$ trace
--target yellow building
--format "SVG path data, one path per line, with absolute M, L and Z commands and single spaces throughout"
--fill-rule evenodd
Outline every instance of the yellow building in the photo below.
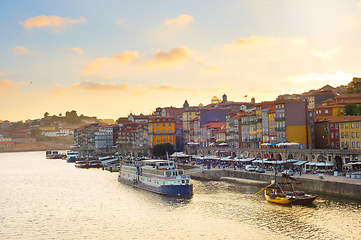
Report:
M 183 111 L 183 142 L 186 144 L 191 141 L 190 137 L 191 121 L 196 118 L 198 117 L 198 110 L 185 110 L 187 111 Z
M 257 104 L 256 105 L 256 138 L 258 146 L 256 147 L 260 147 L 262 142 L 262 107 L 261 103 Z
M 218 143 L 225 142 L 226 140 L 226 131 L 225 126 L 223 126 L 221 127 L 215 131 L 215 135 L 216 139 L 215 138 L 216 143 Z
M 337 121 L 338 125 L 339 123 L 340 148 L 343 149 L 361 149 L 360 142 L 360 138 L 361 130 L 360 126 L 361 122 L 361 116 L 346 116 L 342 117 L 339 117 Z
M 170 143 L 171 144 L 176 148 L 175 127 L 175 122 L 174 118 L 162 117 L 151 117 L 148 123 L 148 127 L 150 146 L 152 147 L 158 144 Z

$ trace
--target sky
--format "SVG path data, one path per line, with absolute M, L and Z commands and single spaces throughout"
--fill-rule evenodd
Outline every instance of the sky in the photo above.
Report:
M 243 102 L 255 97 L 256 102 L 270 101 L 282 94 L 302 93 L 328 84 L 334 87 L 347 84 L 355 77 L 361 77 L 361 0 L 340 1 L 336 0 L 229 0 L 225 1 L 203 0 L 192 1 L 154 0 L 145 1 L 109 0 L 98 1 L 86 0 L 31 0 L 1 1 L 0 11 L 0 119 L 14 121 L 41 118 L 46 111 L 51 115 L 63 114 L 67 111 L 75 110 L 80 114 L 106 119 L 124 117 L 130 113 L 139 114 L 150 114 L 158 107 L 181 107 L 186 99 L 193 106 L 209 104 L 213 95 L 221 99 L 223 94 L 227 94 L 229 101 Z

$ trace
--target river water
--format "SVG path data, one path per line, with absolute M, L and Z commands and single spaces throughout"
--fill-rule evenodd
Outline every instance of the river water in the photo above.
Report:
M 0 239 L 208 239 L 271 239 L 275 238 L 290 239 L 361 239 L 361 203 L 351 200 L 337 199 L 321 195 L 312 206 L 282 206 L 266 202 L 262 194 L 255 196 L 259 188 L 235 183 L 198 181 L 194 180 L 194 196 L 189 199 L 180 199 L 163 196 L 117 182 L 117 174 L 99 169 L 76 169 L 74 165 L 63 160 L 51 160 L 45 158 L 45 152 L 26 152 L 22 153 L 0 153 Z

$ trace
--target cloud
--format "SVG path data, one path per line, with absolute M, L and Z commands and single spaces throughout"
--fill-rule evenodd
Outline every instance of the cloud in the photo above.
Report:
M 117 21 L 116 24 L 117 25 L 121 25 L 122 24 L 124 20 L 122 19 L 121 19 Z
M 165 52 L 159 49 L 155 51 L 153 55 L 146 54 L 142 54 L 143 57 L 148 58 L 147 60 L 143 60 L 139 59 L 139 55 L 140 55 L 138 51 L 130 52 L 132 51 L 125 51 L 121 53 L 110 58 L 106 57 L 97 58 L 87 66 L 85 70 L 78 75 L 83 76 L 87 76 L 95 74 L 99 72 L 103 69 L 112 69 L 119 70 L 118 65 L 126 66 L 130 65 L 135 61 L 134 67 L 144 67 L 150 69 L 173 66 L 182 64 L 188 60 L 193 56 L 193 52 L 184 46 L 171 49 L 169 52 Z
M 145 66 L 153 68 L 158 67 L 175 65 L 184 63 L 192 57 L 193 53 L 191 50 L 184 46 L 179 47 L 171 49 L 169 52 L 163 52 L 162 50 L 158 49 L 153 55 L 151 60 L 146 62 L 145 61 Z
M 33 28 L 48 28 L 53 30 L 57 32 L 59 32 L 64 29 L 65 29 L 67 25 L 85 23 L 85 18 L 83 17 L 78 18 L 80 19 L 73 19 L 69 17 L 66 18 L 57 16 L 50 16 L 40 15 L 42 16 L 32 17 L 27 19 L 23 22 L 17 22 L 20 24 L 28 31 L 31 32 Z
M 86 70 L 85 70 L 78 75 L 83 76 L 88 76 L 97 73 L 101 70 L 102 67 L 105 68 L 111 69 L 112 67 L 112 63 L 110 59 L 106 57 L 102 57 L 100 58 L 96 58 L 92 63 L 87 66 Z
M 71 51 L 75 51 L 76 52 L 80 55 L 83 55 L 84 53 L 83 49 L 81 47 L 77 47 L 75 48 L 71 48 Z
M 310 51 L 309 52 L 310 55 L 321 58 L 330 58 L 335 54 L 341 51 L 341 47 L 338 47 L 330 50 L 326 50 L 314 49 Z
M 105 83 L 93 82 L 89 82 L 88 81 L 84 82 L 76 83 L 68 87 L 64 88 L 63 89 L 59 87 L 59 84 L 55 85 L 56 90 L 52 92 L 55 94 L 60 94 L 68 92 L 97 92 L 118 91 L 126 91 L 130 89 L 130 85 L 126 83 L 120 84 Z
M 4 76 L 15 75 L 16 73 L 14 71 L 10 72 L 0 71 L 0 76 Z
M 184 15 L 178 16 L 178 17 L 174 19 L 170 19 L 170 18 L 166 20 L 166 24 L 167 26 L 174 25 L 184 26 L 191 23 L 194 19 L 192 16 L 186 14 L 182 14 Z
M 110 58 L 106 57 L 97 58 L 91 63 L 87 66 L 86 70 L 85 70 L 78 75 L 83 76 L 88 76 L 99 72 L 103 68 L 109 69 L 113 69 L 115 63 L 123 65 L 127 65 L 131 64 L 132 60 L 138 60 L 139 54 L 140 53 L 136 51 L 134 52 L 129 51 L 125 51 L 121 53 Z
M 334 86 L 345 85 L 352 81 L 353 77 L 361 77 L 361 72 L 359 72 L 355 74 L 347 73 L 342 71 L 338 71 L 334 74 L 331 74 L 326 72 L 322 73 L 312 73 L 304 74 L 297 76 L 293 76 L 287 77 L 281 81 L 285 82 L 289 82 L 293 84 L 297 84 L 310 82 L 314 83 L 318 81 L 319 82 L 326 82 L 329 84 L 333 84 Z
M 19 87 L 24 85 L 28 85 L 30 83 L 24 82 L 12 82 L 9 80 L 0 80 L 0 93 L 3 94 L 10 93 L 19 94 Z
M 233 42 L 229 44 L 225 44 L 223 45 L 224 49 L 236 49 L 249 50 L 259 46 L 268 46 L 275 45 L 279 43 L 280 39 L 275 37 L 267 37 L 251 35 L 248 39 L 240 38 Z
M 111 60 L 115 61 L 121 64 L 127 65 L 131 64 L 131 61 L 134 60 L 138 60 L 139 58 L 139 52 L 137 51 L 133 52 L 129 51 L 125 51 L 121 53 L 112 57 Z
M 15 53 L 15 55 L 19 56 L 22 55 L 28 54 L 32 54 L 32 52 L 31 52 L 27 49 L 25 47 L 19 46 L 17 46 L 9 50 L 16 52 Z
M 194 95 L 198 95 L 204 93 L 215 92 L 219 89 L 204 89 L 180 87 L 172 85 L 167 84 L 155 85 L 145 84 L 147 85 L 137 85 L 131 86 L 130 84 L 126 83 L 119 84 L 94 82 L 84 81 L 86 82 L 80 82 L 64 88 L 61 88 L 59 84 L 55 84 L 54 87 L 55 90 L 51 93 L 58 95 L 77 92 L 78 93 L 82 92 L 89 93 L 89 92 L 96 93 L 103 93 L 107 94 L 111 92 L 120 92 L 134 96 L 142 96 L 152 94 L 156 94 L 156 92 L 169 93 L 173 94 L 181 92 L 186 93 L 190 93 Z

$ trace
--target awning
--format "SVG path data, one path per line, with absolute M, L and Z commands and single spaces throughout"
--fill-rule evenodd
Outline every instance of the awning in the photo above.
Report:
M 103 165 L 108 163 L 115 162 L 119 160 L 118 158 L 113 158 L 115 159 L 112 159 L 101 161 Z
M 306 165 L 311 166 L 333 166 L 333 164 L 332 163 L 328 163 L 316 162 L 308 162 L 310 163 L 306 163 Z
M 309 161 L 299 161 L 292 164 L 295 165 L 299 166 L 304 164 L 308 162 Z
M 189 155 L 187 155 L 182 152 L 175 152 L 171 155 L 169 156 L 172 157 L 180 157 L 178 158 L 185 157 L 189 157 Z

